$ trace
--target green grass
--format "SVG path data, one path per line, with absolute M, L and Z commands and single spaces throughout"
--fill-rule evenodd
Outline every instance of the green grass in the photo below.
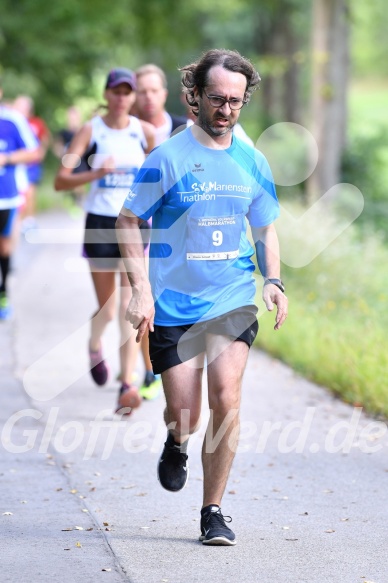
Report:
M 261 331 L 257 339 L 258 345 L 281 359 L 302 374 L 314 381 L 327 387 L 347 402 L 360 405 L 370 412 L 388 417 L 388 389 L 387 385 L 388 355 L 387 331 L 388 327 L 388 250 L 378 239 L 358 240 L 355 227 L 351 227 L 310 264 L 300 269 L 293 269 L 284 265 L 282 272 L 286 283 L 290 306 L 289 316 L 283 328 L 276 332 L 272 331 L 274 314 L 264 314 L 260 320 Z
M 282 274 L 286 283 L 290 306 L 289 316 L 281 331 L 273 332 L 274 315 L 262 309 L 257 345 L 278 357 L 308 378 L 327 387 L 335 394 L 349 403 L 363 406 L 368 412 L 388 418 L 388 339 L 388 247 L 377 227 L 377 223 L 361 222 L 371 205 L 381 217 L 386 235 L 385 217 L 388 209 L 388 194 L 380 199 L 373 190 L 373 180 L 388 184 L 388 165 L 382 164 L 377 176 L 369 172 L 365 185 L 361 186 L 366 204 L 358 224 L 362 225 L 362 234 L 356 222 L 309 264 L 301 269 L 282 266 Z M 379 81 L 356 81 L 351 84 L 349 99 L 349 141 L 351 146 L 358 137 L 372 139 L 379 135 L 383 127 L 388 128 L 388 83 Z M 309 242 L 305 231 L 301 239 L 293 231 L 282 234 L 283 246 L 299 247 L 301 256 Z M 379 151 L 382 156 L 387 145 L 382 143 Z M 294 208 L 294 216 L 300 215 L 300 209 Z M 316 237 L 322 236 L 319 224 Z
M 348 102 L 349 108 L 349 132 L 350 136 L 360 133 L 369 135 L 377 130 L 382 126 L 388 126 L 388 81 L 369 79 L 371 80 L 356 80 L 351 83 L 349 89 L 349 98 Z
M 37 192 L 37 208 L 38 212 L 43 212 L 52 209 L 59 208 L 63 208 L 64 200 L 64 195 L 60 192 L 56 192 L 53 185 L 55 173 L 54 168 L 45 166 L 42 182 L 38 185 Z

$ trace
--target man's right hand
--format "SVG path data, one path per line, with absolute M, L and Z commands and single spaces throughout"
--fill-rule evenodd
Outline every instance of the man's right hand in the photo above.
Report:
M 147 330 L 154 332 L 154 319 L 155 311 L 153 299 L 151 293 L 144 293 L 140 294 L 133 290 L 132 297 L 129 303 L 126 314 L 126 320 L 129 321 L 137 332 L 136 341 L 139 343 Z

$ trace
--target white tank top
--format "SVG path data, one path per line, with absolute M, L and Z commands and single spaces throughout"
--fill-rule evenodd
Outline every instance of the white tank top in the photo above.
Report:
M 91 187 L 85 202 L 85 210 L 90 213 L 108 216 L 118 216 L 137 172 L 145 159 L 144 149 L 148 145 L 140 121 L 132 116 L 128 116 L 129 124 L 126 128 L 121 130 L 109 128 L 98 115 L 91 120 L 92 132 L 90 146 L 95 143 L 97 148 L 92 167 L 97 168 L 101 167 L 104 160 L 112 156 L 115 162 L 115 170 L 101 178 L 92 182 Z

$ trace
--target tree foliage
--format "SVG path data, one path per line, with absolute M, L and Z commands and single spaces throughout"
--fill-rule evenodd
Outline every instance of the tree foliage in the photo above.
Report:
M 71 103 L 77 94 L 89 92 L 95 70 L 104 59 L 109 47 L 114 41 L 123 42 L 131 33 L 131 20 L 123 18 L 128 4 L 125 0 L 116 0 L 114 11 L 104 0 L 96 0 L 92 3 L 86 1 L 68 0 L 56 3 L 45 0 L 18 0 L 18 7 L 15 11 L 15 3 L 10 0 L 2 0 L 2 15 L 0 23 L 0 61 L 2 65 L 1 73 L 6 91 L 12 96 L 26 87 L 32 88 L 33 96 L 39 100 L 38 105 L 51 108 L 59 103 Z M 71 77 L 78 79 L 78 83 L 69 86 L 66 80 Z
M 175 76 L 178 67 L 197 57 L 199 53 L 213 46 L 235 48 L 261 65 L 264 71 L 277 68 L 270 64 L 272 21 L 299 12 L 301 4 L 308 4 L 308 0 L 262 0 L 259 9 L 256 0 L 214 0 L 211 4 L 206 0 L 199 0 L 194 4 L 177 0 L 115 0 L 114 5 L 102 0 L 71 0 L 55 3 L 44 0 L 18 0 L 17 11 L 12 0 L 2 0 L 0 28 L 0 70 L 7 95 L 11 97 L 21 91 L 28 91 L 38 102 L 38 109 L 50 111 L 60 104 L 69 104 L 81 95 L 95 94 L 94 80 L 97 74 L 116 64 L 135 67 L 147 61 L 155 62 Z

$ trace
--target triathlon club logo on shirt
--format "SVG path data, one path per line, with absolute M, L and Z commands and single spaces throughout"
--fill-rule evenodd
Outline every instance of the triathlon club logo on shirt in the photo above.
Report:
M 250 186 L 234 184 L 221 184 L 215 181 L 213 181 L 198 183 L 197 181 L 191 185 L 194 193 L 224 192 L 231 192 L 248 193 L 248 194 L 252 193 L 252 187 Z
M 252 191 L 252 187 L 243 185 L 233 184 L 221 184 L 217 182 L 208 181 L 210 182 L 194 182 L 191 186 L 192 190 L 188 192 L 179 192 L 181 202 L 185 203 L 190 202 L 216 200 L 217 195 L 230 196 L 234 197 L 232 193 L 245 193 L 250 194 Z

